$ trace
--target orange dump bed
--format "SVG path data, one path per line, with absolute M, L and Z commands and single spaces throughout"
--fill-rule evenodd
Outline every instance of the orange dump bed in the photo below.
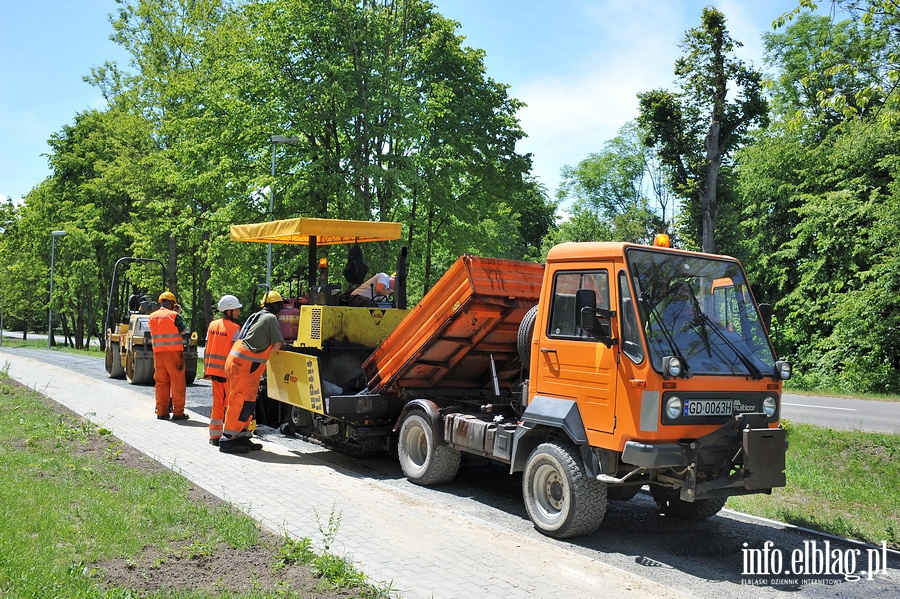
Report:
M 454 264 L 389 336 L 381 343 L 363 365 L 370 393 L 396 394 L 401 388 L 411 391 L 417 389 L 491 389 L 490 361 L 493 356 L 501 388 L 508 388 L 511 380 L 519 374 L 520 364 L 517 348 L 517 338 L 519 325 L 526 312 L 538 302 L 543 274 L 543 266 L 536 263 L 469 256 L 462 256 Z

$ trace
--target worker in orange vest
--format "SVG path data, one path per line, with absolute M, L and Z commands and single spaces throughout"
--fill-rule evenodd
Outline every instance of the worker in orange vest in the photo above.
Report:
M 187 329 L 184 319 L 175 309 L 177 302 L 175 295 L 165 290 L 159 297 L 160 308 L 149 315 L 149 322 L 154 358 L 154 370 L 156 409 L 157 419 L 170 419 L 169 409 L 171 404 L 173 413 L 171 417 L 174 421 L 188 419 L 188 415 L 184 412 L 186 395 L 186 385 L 183 334 Z
M 219 451 L 225 453 L 246 453 L 252 449 L 262 449 L 261 445 L 253 442 L 245 429 L 255 412 L 256 398 L 260 381 L 265 369 L 267 360 L 271 351 L 280 349 L 284 341 L 277 315 L 283 309 L 283 299 L 277 291 L 269 291 L 263 297 L 261 303 L 262 310 L 252 315 L 243 326 L 226 360 L 226 376 L 227 402 L 223 434 L 219 444 Z
M 217 307 L 222 314 L 222 318 L 212 321 L 207 329 L 207 339 L 204 352 L 204 378 L 211 380 L 212 390 L 212 408 L 209 425 L 210 444 L 218 446 L 222 435 L 226 406 L 226 375 L 225 366 L 228 355 L 241 330 L 238 321 L 242 305 L 235 295 L 225 295 L 220 298 Z

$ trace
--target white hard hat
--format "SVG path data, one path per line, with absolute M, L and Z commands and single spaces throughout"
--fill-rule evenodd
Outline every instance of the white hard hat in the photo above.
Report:
M 242 305 L 236 296 L 232 295 L 225 295 L 221 297 L 218 303 L 218 310 L 223 312 L 227 310 L 236 309 L 242 308 Z

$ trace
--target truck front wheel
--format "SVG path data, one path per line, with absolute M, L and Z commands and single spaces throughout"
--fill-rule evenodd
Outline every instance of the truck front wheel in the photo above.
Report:
M 597 530 L 604 519 L 607 502 L 607 490 L 605 484 L 586 475 L 580 463 L 578 450 L 572 445 L 550 442 L 539 445 L 531 454 L 525 466 L 523 478 L 523 492 L 526 509 L 537 530 L 545 535 L 556 538 L 568 538 L 588 534 Z
M 423 411 L 415 410 L 410 412 L 404 420 L 399 433 L 398 448 L 399 460 L 404 474 L 409 481 L 419 485 L 430 485 L 447 483 L 455 477 L 460 465 L 460 452 L 446 445 L 436 446 L 431 422 Z
M 725 505 L 728 497 L 718 497 L 696 500 L 692 503 L 680 499 L 678 490 L 670 489 L 651 485 L 651 494 L 663 513 L 674 518 L 685 520 L 697 521 L 706 519 L 718 513 Z

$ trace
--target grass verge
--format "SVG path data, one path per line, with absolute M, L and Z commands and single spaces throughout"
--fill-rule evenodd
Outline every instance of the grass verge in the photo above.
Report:
M 97 427 L 33 391 L 13 382 L 0 368 L 0 460 L 4 480 L 0 488 L 0 505 L 4 505 L 4 518 L 0 519 L 0 597 L 62 597 L 97 598 L 161 597 L 221 598 L 316 597 L 324 599 L 351 597 L 394 597 L 392 589 L 372 584 L 346 560 L 327 552 L 341 519 L 333 513 L 325 530 L 327 547 L 317 550 L 309 539 L 281 539 L 261 529 L 254 520 L 196 488 L 181 477 L 117 440 L 109 431 Z
M 900 549 L 900 435 L 835 430 L 783 421 L 789 444 L 786 467 L 787 487 L 773 490 L 772 495 L 754 495 L 729 498 L 727 506 L 731 509 L 877 545 L 884 541 L 893 549 Z

